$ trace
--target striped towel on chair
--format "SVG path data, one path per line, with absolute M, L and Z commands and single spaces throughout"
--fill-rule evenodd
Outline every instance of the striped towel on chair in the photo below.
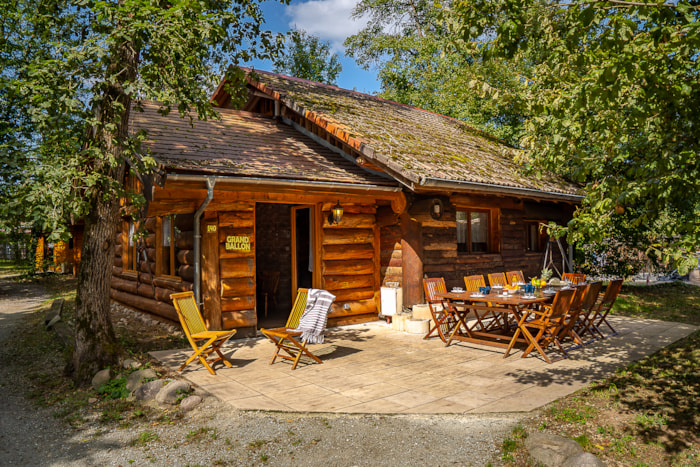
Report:
M 326 290 L 318 289 L 309 289 L 308 292 L 306 306 L 304 312 L 299 321 L 299 327 L 295 330 L 303 332 L 301 338 L 308 343 L 324 343 L 324 331 L 326 327 L 328 313 L 332 304 L 336 297 Z

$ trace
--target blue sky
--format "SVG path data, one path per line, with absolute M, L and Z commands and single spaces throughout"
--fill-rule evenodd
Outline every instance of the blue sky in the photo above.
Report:
M 291 0 L 289 5 L 285 5 L 272 1 L 263 1 L 262 6 L 266 23 L 266 28 L 275 32 L 286 32 L 296 27 L 319 37 L 324 41 L 330 42 L 333 52 L 338 53 L 343 69 L 337 81 L 339 87 L 371 94 L 379 91 L 379 84 L 376 78 L 376 71 L 366 71 L 356 65 L 353 59 L 344 56 L 344 48 L 342 44 L 346 37 L 358 32 L 364 25 L 364 21 L 354 21 L 351 17 L 351 11 L 358 0 L 317 0 L 301 1 Z M 272 62 L 256 60 L 246 64 L 257 69 L 267 71 L 273 71 Z

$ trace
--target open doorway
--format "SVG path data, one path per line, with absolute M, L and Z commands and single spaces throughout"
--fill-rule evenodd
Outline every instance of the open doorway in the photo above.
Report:
M 313 270 L 314 260 L 313 256 L 314 252 L 313 245 L 313 227 L 312 229 L 313 215 L 312 208 L 307 206 L 292 207 L 292 220 L 293 224 L 292 237 L 292 246 L 294 250 L 293 259 L 294 275 L 292 283 L 292 292 L 299 288 L 311 288 L 313 285 Z
M 291 284 L 292 270 L 291 263 L 292 259 L 291 246 L 291 211 L 292 205 L 284 204 L 277 204 L 257 203 L 255 216 L 256 222 L 256 295 L 258 326 L 268 328 L 281 326 L 285 324 L 291 305 Z
M 288 318 L 296 292 L 297 288 L 309 288 L 313 286 L 315 255 L 313 227 L 314 217 L 314 207 L 286 204 L 256 203 L 256 268 L 257 310 L 258 328 L 262 327 L 269 328 L 283 326 Z

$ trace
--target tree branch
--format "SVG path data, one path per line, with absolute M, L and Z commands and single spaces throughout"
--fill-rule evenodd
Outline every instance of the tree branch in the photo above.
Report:
M 660 4 L 656 3 L 640 2 L 624 0 L 592 0 L 588 1 L 567 3 L 562 3 L 552 4 L 551 7 L 566 7 L 589 4 L 590 5 L 600 3 L 607 3 L 616 5 L 629 7 L 633 6 L 652 7 L 660 7 L 677 9 L 678 5 L 670 3 L 666 3 Z M 689 9 L 694 10 L 700 10 L 700 6 L 688 6 Z

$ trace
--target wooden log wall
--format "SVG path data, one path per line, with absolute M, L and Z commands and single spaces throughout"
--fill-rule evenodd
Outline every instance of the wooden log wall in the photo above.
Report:
M 427 212 L 414 212 L 410 215 L 422 224 L 424 248 L 424 276 L 429 277 L 444 277 L 448 288 L 464 285 L 463 278 L 468 275 L 483 274 L 485 278 L 488 273 L 515 270 L 522 270 L 525 277 L 529 278 L 539 274 L 541 270 L 545 252 L 528 252 L 526 242 L 526 225 L 530 218 L 529 210 L 525 209 L 527 203 L 521 203 L 494 198 L 494 201 L 509 207 L 500 209 L 500 252 L 472 254 L 458 252 L 456 241 L 456 206 L 446 202 L 444 214 L 440 220 L 433 220 Z M 566 219 L 568 207 L 549 203 L 546 209 L 540 206 L 539 210 L 542 220 L 553 219 L 559 220 Z M 562 264 L 558 250 L 555 254 L 558 267 Z
M 173 293 L 192 290 L 192 283 L 194 276 L 194 260 L 193 256 L 194 238 L 192 230 L 180 230 L 180 234 L 176 241 L 176 252 L 179 264 L 178 271 L 181 278 L 163 277 L 157 276 L 156 263 L 156 231 L 157 225 L 156 218 L 147 218 L 144 223 L 148 233 L 145 239 L 145 246 L 146 260 L 140 259 L 138 266 L 138 271 L 123 271 L 123 256 L 127 239 L 127 232 L 118 232 L 112 276 L 110 287 L 110 297 L 114 300 L 137 310 L 152 314 L 171 321 L 178 322 L 178 318 L 169 295 Z M 176 221 L 177 229 L 188 228 L 192 229 L 191 216 L 187 215 Z
M 253 327 L 257 325 L 256 308 L 256 276 L 255 253 L 255 204 L 251 202 L 240 202 L 231 206 L 232 210 L 218 213 L 219 262 L 221 303 L 221 316 L 224 329 Z M 246 238 L 249 243 L 249 249 L 227 249 L 227 242 L 231 237 Z
M 379 227 L 376 221 L 376 209 L 374 205 L 367 205 L 343 203 L 344 214 L 340 225 L 332 225 L 327 221 L 330 210 L 334 203 L 325 203 L 322 208 L 323 227 L 321 252 L 322 270 L 322 287 L 337 296 L 332 311 L 329 315 L 329 326 L 360 319 L 361 315 L 377 317 L 380 285 L 380 256 Z
M 389 206 L 382 206 L 377 211 L 377 221 L 380 231 L 380 250 L 381 286 L 385 286 L 389 283 L 397 283 L 402 287 L 403 277 L 403 271 L 402 242 L 401 244 L 402 230 L 399 221 L 399 216 L 394 213 Z

